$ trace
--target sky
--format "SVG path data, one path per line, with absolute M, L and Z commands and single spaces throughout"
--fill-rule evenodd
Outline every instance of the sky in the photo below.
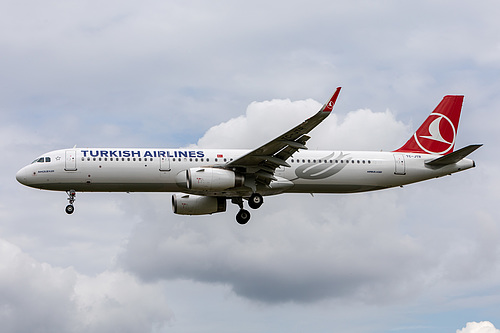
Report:
M 322 332 L 340 331 L 357 333 L 414 332 L 500 333 L 500 222 L 497 216 L 500 182 L 498 153 L 500 109 L 500 4 L 496 1 L 301 1 L 79 1 L 5 1 L 0 3 L 0 195 L 0 317 L 3 332 Z M 65 215 L 66 193 L 34 190 L 16 183 L 16 171 L 47 151 L 72 147 L 192 147 L 251 148 L 264 144 L 315 113 L 339 85 L 343 88 L 332 115 L 310 134 L 309 149 L 356 150 L 392 150 L 400 147 L 446 94 L 464 94 L 465 98 L 456 148 L 481 142 L 484 146 L 471 155 L 478 167 L 452 176 L 385 191 L 351 195 L 323 195 L 293 194 L 269 197 L 247 225 L 241 227 L 234 220 L 238 207 L 229 203 L 227 213 L 192 217 L 172 214 L 169 193 L 78 193 L 73 216 Z

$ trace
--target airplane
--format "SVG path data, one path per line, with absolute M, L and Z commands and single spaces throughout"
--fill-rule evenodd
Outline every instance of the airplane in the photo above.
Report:
M 250 218 L 250 212 L 244 208 L 244 199 L 250 208 L 257 209 L 263 204 L 263 197 L 285 193 L 352 193 L 378 190 L 397 187 L 447 175 L 475 167 L 475 161 L 465 158 L 483 144 L 473 144 L 455 151 L 454 149 L 464 95 L 447 95 L 403 146 L 393 151 L 384 152 L 379 151 L 308 150 L 306 144 L 310 137 L 308 133 L 321 123 L 331 114 L 341 89 L 339 86 L 327 103 L 315 114 L 295 127 L 253 150 L 230 149 L 89 148 L 73 148 L 57 150 L 43 154 L 17 172 L 16 179 L 23 185 L 44 190 L 67 191 L 69 204 L 65 208 L 67 214 L 73 214 L 76 192 L 175 192 L 171 198 L 173 213 L 183 215 L 207 215 L 226 211 L 228 200 L 240 207 L 235 220 L 240 224 L 246 224 Z

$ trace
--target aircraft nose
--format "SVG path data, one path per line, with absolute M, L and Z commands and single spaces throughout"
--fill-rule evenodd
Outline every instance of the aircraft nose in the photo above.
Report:
M 24 168 L 20 169 L 16 174 L 16 178 L 18 182 L 24 185 L 28 184 L 27 183 L 27 171 L 25 166 Z

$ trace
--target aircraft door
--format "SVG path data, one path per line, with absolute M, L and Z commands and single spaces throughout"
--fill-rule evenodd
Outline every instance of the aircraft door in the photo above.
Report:
M 169 157 L 161 156 L 160 159 L 160 171 L 171 171 L 170 164 L 170 159 Z
M 394 154 L 395 164 L 395 170 L 394 174 L 399 175 L 405 175 L 406 173 L 404 154 Z
M 66 150 L 65 153 L 65 171 L 75 171 L 77 170 L 76 163 L 76 151 L 74 150 Z

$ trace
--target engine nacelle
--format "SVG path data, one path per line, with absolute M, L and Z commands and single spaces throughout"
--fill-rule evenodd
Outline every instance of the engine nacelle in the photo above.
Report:
M 191 168 L 186 171 L 186 185 L 188 189 L 196 190 L 215 191 L 221 191 L 230 188 L 242 186 L 244 182 L 244 177 L 230 170 L 215 168 Z
M 211 197 L 194 195 L 186 194 L 172 194 L 172 209 L 175 214 L 186 215 L 200 215 L 211 214 L 219 212 L 226 212 L 226 198 L 220 197 Z

